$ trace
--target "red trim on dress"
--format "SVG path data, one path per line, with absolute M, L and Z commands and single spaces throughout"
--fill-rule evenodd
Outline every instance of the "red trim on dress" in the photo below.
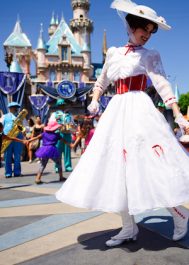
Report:
M 155 152 L 160 157 L 161 154 L 164 154 L 163 148 L 160 145 L 156 144 L 156 145 L 152 146 L 152 149 L 154 149 Z M 159 151 L 161 151 L 159 152 Z M 161 153 L 160 153 L 161 152 Z
M 163 103 L 166 103 L 171 100 L 174 99 L 176 99 L 176 97 L 173 97 L 168 99 Z
M 127 152 L 124 148 L 123 150 L 123 154 L 125 162 L 126 160 L 126 158 Z
M 180 212 L 179 211 L 176 207 L 173 207 L 173 209 L 181 218 L 186 219 L 186 216 L 185 216 Z

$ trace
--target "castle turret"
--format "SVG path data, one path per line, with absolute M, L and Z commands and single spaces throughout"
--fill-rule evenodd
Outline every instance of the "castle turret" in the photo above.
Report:
M 6 60 L 7 62 L 7 58 L 11 57 L 11 55 L 15 57 L 18 61 L 22 69 L 25 74 L 30 74 L 30 62 L 32 50 L 32 46 L 26 34 L 24 33 L 23 33 L 19 19 L 17 19 L 15 26 L 12 33 L 9 36 L 4 43 L 4 47 L 6 56 Z M 8 65 L 10 66 L 10 61 Z
M 82 48 L 83 44 L 83 37 L 82 39 L 83 32 L 86 32 L 86 38 L 87 44 L 90 48 L 90 34 L 92 33 L 93 29 L 93 21 L 88 18 L 88 14 L 90 6 L 89 0 L 72 0 L 73 15 L 73 19 L 70 22 L 70 27 L 73 33 L 76 40 L 80 45 Z
M 57 22 L 58 22 L 56 18 L 55 20 L 55 16 L 53 11 L 52 15 L 49 28 L 48 31 L 50 37 L 54 34 L 57 28 L 58 24 Z
M 71 2 L 73 10 L 73 18 L 70 22 L 70 27 L 73 33 L 76 40 L 82 48 L 82 52 L 84 60 L 84 66 L 83 64 L 84 71 L 83 76 L 84 80 L 82 81 L 87 81 L 88 77 L 92 75 L 91 60 L 91 43 L 90 34 L 92 33 L 93 29 L 93 24 L 92 20 L 89 19 L 88 15 L 90 7 L 90 1 L 88 0 L 72 0 Z

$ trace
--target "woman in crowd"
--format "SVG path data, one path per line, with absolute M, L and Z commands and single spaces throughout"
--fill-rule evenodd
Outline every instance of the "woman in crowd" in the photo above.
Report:
M 35 123 L 33 127 L 32 126 L 32 131 L 31 138 L 35 137 L 39 135 L 43 132 L 44 126 L 44 124 L 42 124 L 40 116 L 37 116 L 35 120 Z M 37 138 L 36 140 L 29 143 L 28 147 L 28 151 L 29 163 L 32 163 L 33 155 L 34 151 L 35 151 L 39 148 L 40 144 L 40 139 Z
M 80 127 L 77 135 L 74 142 L 70 144 L 70 147 L 74 149 L 80 142 L 81 148 L 81 154 L 83 154 L 89 143 L 92 138 L 92 137 L 94 133 L 94 128 L 92 122 L 92 120 L 86 119 L 80 125 Z
M 37 184 L 41 184 L 42 183 L 41 178 L 44 170 L 50 158 L 51 159 L 57 164 L 57 165 L 59 176 L 59 181 L 64 181 L 66 180 L 63 176 L 61 158 L 60 154 L 56 146 L 56 145 L 59 139 L 60 140 L 64 141 L 64 139 L 60 137 L 62 136 L 58 130 L 63 126 L 55 121 L 53 121 L 48 123 L 46 127 L 44 127 L 44 132 L 35 137 L 31 138 L 28 142 L 31 143 L 36 140 L 38 139 L 42 139 L 42 146 L 37 150 L 35 154 L 40 160 L 40 167 L 37 175 L 35 179 L 35 183 Z

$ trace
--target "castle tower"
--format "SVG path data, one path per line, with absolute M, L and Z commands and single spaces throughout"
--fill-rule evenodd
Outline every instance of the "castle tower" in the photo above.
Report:
M 86 81 L 91 74 L 88 72 L 91 72 L 91 45 L 90 34 L 92 33 L 93 29 L 93 24 L 92 20 L 90 20 L 88 15 L 90 7 L 90 1 L 88 0 L 71 0 L 72 7 L 73 11 L 73 18 L 70 22 L 70 27 L 73 33 L 76 40 L 82 48 L 82 52 L 84 59 L 84 63 L 83 68 L 84 66 L 84 70 L 83 77 Z
M 84 66 L 83 64 L 84 69 L 90 69 L 91 61 L 91 51 L 90 47 L 88 43 L 88 35 L 86 31 L 86 29 L 85 27 L 83 34 L 83 41 L 82 50 L 81 52 L 83 56 L 84 60 Z
M 46 46 L 45 42 L 43 38 L 43 24 L 41 24 L 41 27 L 39 36 L 37 46 L 36 52 L 37 62 L 37 73 L 39 80 L 44 81 L 45 81 L 45 76 L 46 60 L 46 56 L 45 58 L 46 50 Z
M 19 19 L 17 19 L 15 26 L 12 33 L 9 36 L 4 43 L 5 56 L 6 56 L 5 60 L 7 60 L 7 58 L 11 57 L 11 55 L 17 60 L 22 69 L 25 74 L 30 74 L 30 63 L 32 51 L 32 46 L 26 34 L 24 33 L 23 33 Z M 10 66 L 10 61 L 9 64 Z

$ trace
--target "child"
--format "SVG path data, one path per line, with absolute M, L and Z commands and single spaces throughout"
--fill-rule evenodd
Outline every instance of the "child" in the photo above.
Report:
M 51 159 L 56 163 L 58 167 L 59 179 L 60 181 L 64 181 L 67 179 L 63 177 L 61 159 L 60 154 L 56 146 L 56 145 L 59 139 L 60 140 L 64 141 L 59 132 L 56 131 L 63 125 L 57 123 L 56 121 L 52 121 L 51 123 L 50 121 L 46 127 L 44 127 L 44 132 L 38 136 L 34 137 L 28 141 L 29 143 L 37 139 L 42 139 L 42 146 L 37 150 L 35 154 L 40 160 L 40 167 L 37 175 L 35 179 L 35 183 L 37 184 L 41 184 L 42 183 L 41 178 L 43 172 L 47 164 L 49 159 Z

